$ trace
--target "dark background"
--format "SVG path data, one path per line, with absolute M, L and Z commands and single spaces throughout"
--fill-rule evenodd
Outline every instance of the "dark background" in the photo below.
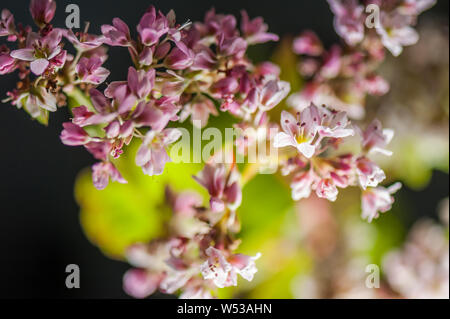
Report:
M 62 123 L 69 117 L 65 108 L 51 114 L 49 127 L 45 127 L 34 121 L 22 110 L 18 110 L 9 104 L 0 104 L 0 298 L 127 298 L 121 287 L 123 273 L 129 268 L 127 264 L 109 259 L 87 240 L 79 223 L 78 208 L 73 196 L 73 185 L 78 172 L 93 163 L 92 157 L 82 148 L 64 146 L 59 139 Z M 332 25 L 332 14 L 325 0 L 316 1 L 268 0 L 177 1 L 173 0 L 154 1 L 71 0 L 57 2 L 57 12 L 53 21 L 55 26 L 64 27 L 66 4 L 77 3 L 80 8 L 82 22 L 91 21 L 90 33 L 100 33 L 100 25 L 111 23 L 112 17 L 121 17 L 134 30 L 141 16 L 150 4 L 166 13 L 171 9 L 176 10 L 178 22 L 201 20 L 207 10 L 214 6 L 218 12 L 238 14 L 241 9 L 246 9 L 251 17 L 263 16 L 272 31 L 282 36 L 295 35 L 305 29 L 312 29 L 328 44 L 338 40 Z M 429 187 L 424 192 L 416 193 L 406 189 L 402 192 L 409 192 L 414 218 L 427 213 L 433 213 L 438 201 L 449 194 L 448 175 L 436 172 Z M 112 48 L 107 66 L 112 72 L 109 81 L 125 79 L 129 58 L 125 49 Z M 8 1 L 1 0 L 0 9 L 7 8 L 15 15 L 16 22 L 33 25 L 28 9 L 29 1 Z M 69 290 L 65 286 L 65 266 L 71 263 L 79 264 L 81 271 L 81 288 Z M 448 20 L 448 0 L 440 0 L 432 10 L 423 14 L 422 18 L 439 16 Z M 0 77 L 0 100 L 14 86 L 16 74 Z M 270 45 L 259 49 L 270 52 Z

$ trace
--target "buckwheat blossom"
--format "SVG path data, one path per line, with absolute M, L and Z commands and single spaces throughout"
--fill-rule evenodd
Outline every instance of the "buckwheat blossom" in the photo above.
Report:
M 242 18 L 241 25 L 241 29 L 245 40 L 250 44 L 263 43 L 269 41 L 278 41 L 279 37 L 275 34 L 267 32 L 268 26 L 262 21 L 264 20 L 260 17 L 255 18 L 251 21 L 246 11 L 242 10 L 241 13 Z
M 391 209 L 394 199 L 391 195 L 398 191 L 401 187 L 401 183 L 398 182 L 386 188 L 384 187 L 368 188 L 363 191 L 362 198 L 362 218 L 370 222 L 374 219 L 378 218 L 380 213 L 383 213 Z
M 89 34 L 85 32 L 79 32 L 78 31 L 76 35 L 71 29 L 62 29 L 63 36 L 67 38 L 77 50 L 82 52 L 91 50 L 95 49 L 99 47 L 103 44 L 104 38 L 100 36 Z
M 386 149 L 387 144 L 389 144 L 392 139 L 394 135 L 394 131 L 390 129 L 383 129 L 381 124 L 379 120 L 375 119 L 366 129 L 362 134 L 362 146 L 365 152 L 372 153 L 380 153 L 388 156 L 392 155 L 392 152 Z
M 255 261 L 259 258 L 260 253 L 253 257 L 232 252 L 236 246 L 236 242 L 225 240 L 224 234 L 232 235 L 232 231 L 225 226 L 229 224 L 225 215 L 219 221 L 211 215 L 208 209 L 202 206 L 202 199 L 200 195 L 194 192 L 177 193 L 166 187 L 166 202 L 173 213 L 170 221 L 167 236 L 155 239 L 148 243 L 137 243 L 130 246 L 126 252 L 126 258 L 135 268 L 130 269 L 124 276 L 124 290 L 129 294 L 137 298 L 144 298 L 158 290 L 163 293 L 178 294 L 180 298 L 213 298 L 214 292 L 219 288 L 237 284 L 237 275 L 239 274 L 247 280 L 251 281 L 257 271 Z M 175 221 L 179 227 L 173 227 Z M 186 238 L 185 233 L 191 234 Z
M 65 63 L 66 51 L 61 49 L 60 43 L 62 36 L 60 30 L 54 30 L 42 37 L 35 33 L 29 33 L 27 40 L 27 47 L 22 49 L 15 50 L 10 53 L 11 57 L 25 61 L 30 61 L 30 68 L 33 73 L 37 75 L 40 75 L 45 72 L 47 68 L 56 67 L 56 68 L 60 67 Z
M 338 34 L 350 45 L 355 45 L 363 40 L 364 34 L 364 22 L 365 18 L 363 13 L 364 11 L 364 6 L 360 4 L 358 0 L 328 0 L 330 7 L 333 12 L 335 16 L 334 21 L 334 26 Z
M 321 42 L 315 33 L 309 30 L 308 31 L 304 31 L 301 35 L 296 38 L 293 43 L 293 51 L 297 54 L 316 56 L 320 55 L 323 51 L 323 47 Z
M 49 0 L 31 0 L 30 5 L 30 12 L 33 18 L 37 25 L 41 26 L 50 23 L 54 16 L 56 9 L 56 5 L 55 1 Z
M 157 132 L 151 131 L 147 133 L 136 155 L 136 165 L 141 166 L 145 174 L 150 175 L 158 175 L 162 174 L 165 164 L 171 160 L 167 152 L 166 147 L 176 141 L 181 135 L 181 131 L 174 129 L 166 129 L 161 132 Z
M 449 299 L 449 255 L 448 226 L 443 225 L 429 219 L 422 219 L 415 223 L 412 228 L 403 247 L 390 252 L 386 256 L 383 261 L 383 270 L 386 274 L 387 280 L 391 288 L 405 298 L 414 299 Z M 448 209 L 445 214 L 448 216 Z
M 0 38 L 6 36 L 11 38 L 8 39 L 12 40 L 16 40 L 14 38 L 15 30 L 14 17 L 12 13 L 8 10 L 4 8 L 1 12 L 0 17 Z
M 14 58 L 10 56 L 9 51 L 4 50 L 6 51 L 0 51 L 0 75 L 7 74 L 12 72 L 17 68 L 17 64 L 15 59 Z
M 173 10 L 165 14 L 152 6 L 143 14 L 134 33 L 121 18 L 114 18 L 111 25 L 102 25 L 100 36 L 88 33 L 56 28 L 51 23 L 57 5 L 51 0 L 31 2 L 30 10 L 38 27 L 21 26 L 16 30 L 12 13 L 3 9 L 0 21 L 0 34 L 16 44 L 14 51 L 3 45 L 0 50 L 0 75 L 18 71 L 19 81 L 16 88 L 7 94 L 10 102 L 46 124 L 50 113 L 64 106 L 67 98 L 74 104 L 70 121 L 64 123 L 60 138 L 65 145 L 84 147 L 98 162 L 92 166 L 93 185 L 101 191 L 111 182 L 127 183 L 113 163 L 133 141 L 139 145 L 134 162 L 148 175 L 163 175 L 165 165 L 170 159 L 167 149 L 181 137 L 180 130 L 167 126 L 190 117 L 194 125 L 205 127 L 210 115 L 217 116 L 227 112 L 241 129 L 254 129 L 255 133 L 247 138 L 240 136 L 236 143 L 238 150 L 247 156 L 249 147 L 259 142 L 272 143 L 284 154 L 275 164 L 290 183 L 292 199 L 299 200 L 313 194 L 331 201 L 337 200 L 340 189 L 358 185 L 362 190 L 363 217 L 371 220 L 392 207 L 394 192 L 400 187 L 396 184 L 386 189 L 378 185 L 387 177 L 382 169 L 368 156 L 375 152 L 390 153 L 386 148 L 393 135 L 376 120 L 363 132 L 348 120 L 363 117 L 366 94 L 381 95 L 388 91 L 390 85 L 375 72 L 384 55 L 383 42 L 386 47 L 406 44 L 404 40 L 380 38 L 376 30 L 367 33 L 359 23 L 366 17 L 359 1 L 329 1 L 336 16 L 336 30 L 344 36 L 348 46 L 335 45 L 326 50 L 316 35 L 308 30 L 294 41 L 293 50 L 302 56 L 305 86 L 289 98 L 288 102 L 296 111 L 281 110 L 281 132 L 272 135 L 271 130 L 279 125 L 271 118 L 290 91 L 290 83 L 280 80 L 280 67 L 268 62 L 254 64 L 247 55 L 248 48 L 255 44 L 278 40 L 278 36 L 269 32 L 261 17 L 251 19 L 244 10 L 239 21 L 233 16 L 209 10 L 202 21 L 178 24 Z M 124 291 L 137 298 L 144 298 L 156 292 L 176 294 L 183 298 L 212 298 L 218 288 L 237 285 L 238 275 L 251 282 L 257 270 L 256 261 L 261 255 L 249 256 L 236 253 L 239 243 L 237 236 L 240 224 L 237 211 L 242 201 L 242 188 L 251 174 L 240 169 L 235 161 L 226 165 L 214 161 L 220 154 L 215 154 L 194 178 L 209 193 L 205 199 L 195 192 L 176 193 L 167 185 L 165 195 L 166 205 L 171 214 L 168 218 L 164 235 L 147 243 L 136 243 L 127 249 L 126 258 L 133 267 L 123 276 Z M 110 82 L 103 91 L 97 86 L 105 81 L 111 72 L 101 65 L 107 60 L 106 46 L 126 47 L 131 59 L 126 80 Z M 395 7 L 396 14 L 414 18 L 429 5 L 411 1 Z M 361 137 L 361 152 L 342 153 L 340 147 L 357 131 Z M 77 50 L 74 56 L 63 50 L 66 40 Z M 401 27 L 409 28 L 414 23 L 408 19 Z M 259 169 L 266 164 L 257 162 Z M 387 32 L 388 22 L 383 22 Z

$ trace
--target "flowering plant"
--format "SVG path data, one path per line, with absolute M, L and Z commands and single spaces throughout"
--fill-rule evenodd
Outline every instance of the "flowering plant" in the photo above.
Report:
M 205 128 L 212 117 L 230 116 L 238 135 L 231 145 L 222 145 L 206 158 L 203 169 L 192 178 L 208 192 L 208 204 L 204 204 L 201 195 L 194 192 L 176 192 L 168 184 L 164 193 L 165 204 L 171 212 L 164 234 L 148 243 L 136 243 L 127 248 L 125 256 L 134 267 L 124 275 L 124 290 L 132 296 L 143 298 L 158 290 L 170 294 L 179 292 L 182 298 L 213 298 L 215 289 L 237 285 L 238 275 L 250 282 L 257 271 L 256 261 L 261 255 L 255 251 L 252 257 L 236 252 L 241 241 L 237 237 L 241 227 L 238 210 L 243 200 L 242 187 L 269 166 L 279 171 L 291 189 L 291 197 L 295 202 L 314 195 L 334 202 L 338 196 L 338 190 L 357 185 L 361 190 L 362 217 L 370 222 L 382 213 L 389 211 L 394 201 L 392 195 L 402 187 L 399 182 L 387 187 L 380 185 L 387 175 L 371 156 L 376 153 L 391 156 L 388 145 L 394 135 L 393 130 L 385 129 L 377 118 L 364 125 L 366 95 L 383 95 L 389 91 L 389 83 L 376 73 L 388 50 L 397 57 L 404 47 L 416 43 L 419 37 L 412 27 L 420 13 L 433 5 L 434 1 L 414 0 L 382 1 L 328 0 L 335 17 L 335 29 L 345 42 L 327 49 L 312 31 L 306 31 L 292 41 L 292 51 L 303 58 L 298 68 L 305 82 L 300 91 L 290 94 L 291 83 L 280 79 L 280 68 L 272 62 L 253 63 L 248 54 L 248 47 L 278 39 L 260 17 L 252 19 L 242 10 L 239 25 L 235 16 L 208 11 L 201 22 L 177 22 L 175 12 L 162 13 L 152 6 L 143 14 L 136 28 L 137 36 L 133 37 L 128 25 L 118 17 L 110 25 L 101 25 L 101 36 L 89 33 L 89 23 L 81 33 L 51 25 L 57 7 L 53 0 L 31 0 L 30 11 L 38 29 L 15 23 L 13 15 L 6 8 L 1 12 L 0 33 L 10 43 L 0 47 L 0 75 L 18 71 L 19 82 L 4 101 L 23 109 L 41 123 L 47 124 L 51 113 L 70 103 L 71 119 L 63 124 L 61 139 L 67 146 L 83 146 L 98 162 L 92 166 L 92 183 L 98 190 L 106 189 L 110 181 L 126 184 L 127 180 L 116 166 L 116 160 L 130 150 L 127 146 L 134 142 L 139 144 L 134 161 L 146 175 L 155 176 L 163 174 L 172 154 L 171 149 L 183 135 L 180 122 L 190 119 L 194 128 Z M 107 83 L 110 71 L 103 66 L 108 57 L 106 47 L 117 47 L 128 49 L 131 62 L 126 80 Z M 266 144 L 278 150 L 267 162 L 251 160 L 251 150 Z M 380 9 L 380 17 L 373 28 L 366 24 L 371 16 L 363 10 L 371 4 Z M 69 41 L 76 52 L 72 55 L 64 46 Z M 224 156 L 232 160 L 225 162 L 219 160 Z M 237 161 L 238 156 L 245 158 L 244 163 Z M 288 108 L 281 102 L 287 97 Z

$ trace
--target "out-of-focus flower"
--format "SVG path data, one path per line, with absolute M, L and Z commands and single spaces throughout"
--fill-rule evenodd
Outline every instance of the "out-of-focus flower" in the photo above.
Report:
M 315 105 L 311 104 L 310 106 L 301 112 L 297 112 L 298 119 L 294 118 L 289 112 L 283 111 L 281 115 L 281 126 L 284 132 L 280 132 L 275 136 L 274 147 L 280 147 L 291 146 L 296 147 L 298 151 L 306 157 L 311 159 L 320 143 L 320 138 L 315 138 L 317 133 L 323 137 L 328 137 L 341 138 L 353 135 L 353 130 L 347 127 L 348 123 L 345 112 L 333 113 L 326 110 L 319 110 Z
M 386 212 L 391 209 L 394 199 L 391 195 L 398 191 L 401 188 L 402 184 L 398 182 L 386 188 L 381 186 L 374 188 L 368 188 L 363 191 L 361 204 L 362 206 L 362 219 L 367 219 L 369 223 L 374 219 L 378 218 L 380 213 Z
M 222 212 L 227 204 L 232 210 L 233 210 L 240 206 L 242 198 L 242 192 L 237 179 L 237 173 L 234 169 L 228 173 L 224 164 L 217 164 L 215 165 L 207 163 L 201 172 L 196 176 L 193 177 L 197 182 L 207 189 L 211 197 L 210 202 L 210 207 L 213 212 Z
M 413 28 L 408 26 L 404 26 L 400 28 L 394 28 L 387 26 L 376 28 L 376 29 L 381 38 L 383 45 L 395 56 L 399 56 L 402 52 L 404 46 L 409 46 L 414 44 L 418 42 L 419 37 L 417 33 Z
M 320 55 L 323 51 L 323 47 L 321 42 L 317 36 L 313 31 L 308 30 L 303 32 L 300 36 L 294 39 L 293 46 L 293 51 L 297 54 L 316 56 Z
M 60 32 L 62 32 L 63 36 L 67 38 L 73 45 L 76 49 L 83 52 L 95 49 L 102 45 L 104 40 L 102 36 L 98 36 L 85 33 L 79 33 L 79 34 L 78 38 L 71 29 L 64 29 Z
M 0 75 L 1 75 L 13 72 L 17 67 L 16 60 L 12 57 L 10 56 L 9 52 L 1 52 L 0 50 Z
M 220 250 L 210 246 L 206 251 L 208 258 L 206 262 L 202 264 L 200 268 L 203 276 L 206 279 L 211 279 L 217 287 L 222 288 L 230 286 L 237 286 L 237 274 L 240 274 L 245 280 L 251 281 L 254 275 L 257 271 L 255 263 L 255 260 L 259 258 L 260 253 L 253 257 L 240 254 L 230 256 L 228 260 Z
M 125 292 L 133 297 L 141 299 L 146 297 L 154 293 L 158 288 L 159 283 L 161 279 L 158 275 L 150 273 L 142 269 L 135 268 L 127 271 L 124 276 L 123 281 L 123 287 Z
M 60 31 L 55 29 L 46 35 L 42 37 L 35 33 L 29 33 L 27 40 L 27 47 L 25 48 L 12 51 L 10 55 L 14 58 L 25 61 L 30 61 L 30 68 L 33 73 L 37 75 L 41 75 L 49 68 L 54 67 L 58 68 L 63 66 L 65 62 L 66 51 L 61 49 L 60 43 L 62 36 Z

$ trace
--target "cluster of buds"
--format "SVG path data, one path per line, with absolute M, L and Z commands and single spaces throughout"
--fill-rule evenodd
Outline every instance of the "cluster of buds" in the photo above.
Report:
M 232 253 L 239 246 L 239 241 L 234 239 L 234 235 L 239 229 L 235 211 L 240 204 L 241 190 L 239 184 L 239 174 L 233 166 L 227 167 L 222 164 L 206 164 L 205 168 L 194 178 L 207 189 L 211 197 L 209 207 L 202 205 L 203 199 L 198 193 L 192 192 L 174 193 L 170 188 L 166 188 L 166 201 L 172 213 L 168 227 L 167 235 L 147 244 L 138 243 L 131 246 L 127 249 L 126 257 L 135 268 L 130 269 L 124 276 L 124 288 L 127 293 L 138 298 L 143 298 L 157 291 L 172 294 L 180 292 L 180 298 L 212 298 L 216 289 L 237 285 L 238 275 L 251 282 L 257 270 L 255 260 L 260 257 L 260 253 L 253 257 L 241 254 Z

